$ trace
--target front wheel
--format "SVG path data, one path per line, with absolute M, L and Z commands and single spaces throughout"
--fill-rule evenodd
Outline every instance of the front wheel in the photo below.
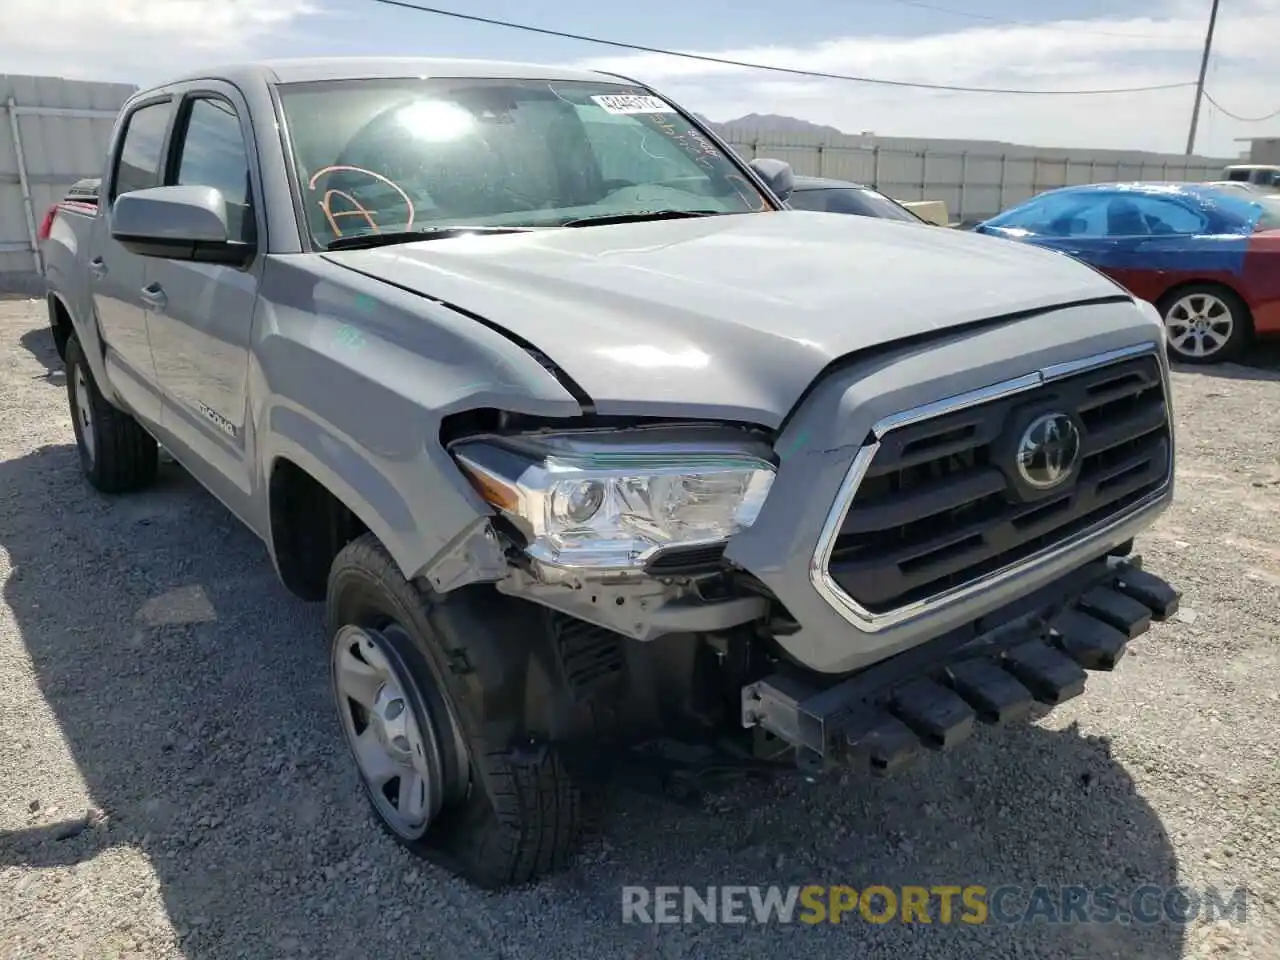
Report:
M 1180 289 L 1160 303 L 1167 343 L 1173 359 L 1192 364 L 1206 364 L 1230 361 L 1237 358 L 1250 338 L 1252 325 L 1247 306 L 1233 290 L 1217 285 L 1203 284 Z
M 492 889 L 527 883 L 569 864 L 581 839 L 581 795 L 555 751 L 516 758 L 510 748 L 524 733 L 524 662 L 499 651 L 527 649 L 528 622 L 505 615 L 484 588 L 468 588 L 441 599 L 419 584 L 406 581 L 378 539 L 368 533 L 344 547 L 333 563 L 328 584 L 327 615 L 331 646 L 331 680 L 340 723 L 371 806 L 384 829 L 411 852 L 442 865 L 482 887 Z

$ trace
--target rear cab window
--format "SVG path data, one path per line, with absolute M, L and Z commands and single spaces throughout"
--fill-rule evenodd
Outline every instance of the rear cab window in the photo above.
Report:
M 128 116 L 115 166 L 109 198 L 110 202 L 122 194 L 159 185 L 162 176 L 161 167 L 166 135 L 173 108 L 171 99 L 147 104 L 136 109 Z

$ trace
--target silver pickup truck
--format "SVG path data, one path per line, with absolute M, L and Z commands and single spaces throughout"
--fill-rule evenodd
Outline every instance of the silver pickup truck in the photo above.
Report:
M 89 483 L 109 494 L 145 487 L 163 447 L 264 541 L 282 582 L 301 599 L 326 602 L 332 686 L 341 726 L 377 818 L 404 845 L 489 888 L 527 881 L 569 862 L 605 780 L 640 771 L 672 791 L 695 790 L 721 776 L 849 768 L 877 773 L 964 738 L 977 720 L 1004 723 L 1080 693 L 1087 669 L 1111 669 L 1131 639 L 1177 608 L 1177 591 L 1143 568 L 1131 545 L 1172 499 L 1174 437 L 1162 326 L 1156 312 L 1083 264 L 1023 245 L 920 225 L 784 209 L 792 171 L 778 160 L 745 162 L 691 115 L 645 85 L 617 75 L 505 63 L 380 59 L 283 61 L 203 72 L 136 95 L 122 109 L 101 182 L 81 184 L 53 215 L 45 242 L 50 323 L 66 364 L 76 443 Z

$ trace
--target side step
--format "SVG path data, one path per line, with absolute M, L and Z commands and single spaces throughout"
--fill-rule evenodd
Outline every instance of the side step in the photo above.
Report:
M 1080 599 L 1059 613 L 1023 616 L 978 637 L 943 638 L 869 668 L 824 690 L 793 673 L 778 673 L 742 688 L 742 725 L 760 727 L 794 747 L 798 766 L 814 772 L 833 764 L 866 768 L 881 775 L 903 767 L 926 749 L 946 749 L 966 739 L 978 721 L 995 725 L 1025 719 L 1037 702 L 1053 707 L 1080 695 L 1084 689 L 1088 670 L 1111 670 L 1123 656 L 1129 642 L 1177 610 L 1179 593 L 1164 581 L 1140 569 L 1141 559 L 1133 558 L 1101 560 L 1078 572 L 1072 593 Z

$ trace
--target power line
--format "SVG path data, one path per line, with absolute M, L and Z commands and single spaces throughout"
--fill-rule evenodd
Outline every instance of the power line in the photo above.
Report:
M 1067 30 L 1071 33 L 1102 36 L 1125 39 L 1188 39 L 1180 36 L 1172 37 L 1149 34 L 1128 33 L 1062 26 L 1058 24 L 1047 24 L 1028 21 L 1007 19 L 928 3 L 921 0 L 891 0 L 902 5 L 991 23 L 1033 28 L 1053 28 Z
M 1194 81 L 1129 87 L 1098 89 L 1057 90 L 981 87 L 929 83 L 839 74 L 784 67 L 666 49 L 556 30 L 411 3 L 406 0 L 372 0 L 377 3 L 452 18 L 560 38 L 569 39 L 639 52 L 651 53 L 723 65 L 814 78 L 846 81 L 892 87 L 954 92 L 1018 95 L 1071 96 L 1123 94 L 1179 89 L 1196 85 Z
M 1280 108 L 1266 115 L 1254 117 L 1248 117 L 1239 115 L 1228 110 L 1224 107 L 1206 90 L 1203 94 L 1205 100 L 1212 104 L 1217 110 L 1229 118 L 1241 122 L 1253 123 L 1264 122 L 1280 115 Z

